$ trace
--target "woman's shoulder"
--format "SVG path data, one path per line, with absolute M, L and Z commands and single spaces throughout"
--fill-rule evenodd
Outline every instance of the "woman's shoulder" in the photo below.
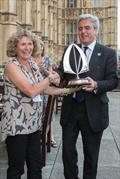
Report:
M 11 59 L 5 64 L 4 71 L 8 70 L 6 71 L 14 71 L 14 69 L 16 69 L 20 68 L 20 66 L 19 62 L 15 59 Z
M 19 65 L 19 63 L 17 59 L 15 58 L 11 58 L 13 59 L 9 59 L 9 61 L 4 65 L 7 66 L 13 64 Z

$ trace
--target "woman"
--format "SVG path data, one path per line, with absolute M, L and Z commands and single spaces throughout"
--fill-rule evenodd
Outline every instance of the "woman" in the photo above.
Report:
M 38 66 L 41 72 L 44 76 L 46 76 L 51 72 L 53 72 L 54 68 L 57 68 L 57 66 L 53 63 L 51 58 L 50 57 L 45 55 L 45 47 L 43 41 L 38 37 L 40 36 L 36 36 L 37 45 L 38 49 L 37 47 L 36 53 L 35 51 L 33 54 L 34 59 Z
M 7 179 L 21 179 L 21 176 L 24 172 L 24 164 L 26 161 L 27 169 L 27 179 L 42 179 L 42 174 L 41 170 L 42 166 L 41 161 L 40 136 L 41 120 L 43 107 L 42 96 L 44 94 L 57 94 L 69 92 L 71 91 L 68 89 L 63 89 L 55 88 L 51 90 L 52 87 L 49 87 L 50 84 L 56 80 L 58 80 L 58 75 L 55 73 L 50 73 L 45 79 L 41 74 L 37 65 L 33 60 L 32 55 L 37 49 L 37 44 L 36 40 L 34 36 L 29 30 L 21 29 L 11 36 L 8 41 L 7 48 L 7 53 L 8 57 L 12 57 L 12 59 L 6 64 L 4 74 L 4 101 L 2 117 L 2 140 L 7 142 L 6 143 L 7 146 L 8 160 Z
M 57 68 L 57 65 L 51 61 L 53 60 L 48 56 L 45 55 L 45 47 L 43 41 L 37 36 L 36 36 L 38 44 L 38 51 L 37 49 L 36 53 L 33 54 L 35 62 L 36 62 L 40 70 L 44 76 L 48 75 L 51 71 L 52 73 L 54 69 Z M 57 146 L 57 144 L 54 138 L 53 129 L 53 121 L 52 119 L 51 130 L 51 147 L 56 148 Z M 44 95 L 43 101 L 44 103 L 44 108 L 46 108 L 47 103 L 48 99 L 48 95 Z

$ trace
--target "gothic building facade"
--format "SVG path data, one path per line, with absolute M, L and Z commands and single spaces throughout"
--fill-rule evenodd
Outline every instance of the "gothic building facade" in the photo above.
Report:
M 29 29 L 40 36 L 40 38 L 44 41 L 45 45 L 46 53 L 51 56 L 54 61 L 58 62 L 61 58 L 64 48 L 68 45 L 73 42 L 78 43 L 79 41 L 77 34 L 77 23 L 79 15 L 83 13 L 91 13 L 98 16 L 100 20 L 100 32 L 98 37 L 98 41 L 117 50 L 117 0 L 0 0 L 0 64 L 2 65 L 9 59 L 6 55 L 6 45 L 7 41 L 11 34 L 15 32 L 20 27 Z

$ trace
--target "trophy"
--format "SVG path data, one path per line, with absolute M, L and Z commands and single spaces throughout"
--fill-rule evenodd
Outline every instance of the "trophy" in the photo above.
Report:
M 87 62 L 86 56 L 81 48 L 77 45 L 73 43 L 74 44 L 72 44 L 66 49 L 63 59 L 63 68 L 65 73 L 74 74 L 76 75 L 76 78 L 69 81 L 68 83 L 68 87 L 84 85 L 85 84 L 89 84 L 89 81 L 86 79 L 78 77 L 80 76 L 78 75 L 86 72 L 90 70 L 89 69 Z

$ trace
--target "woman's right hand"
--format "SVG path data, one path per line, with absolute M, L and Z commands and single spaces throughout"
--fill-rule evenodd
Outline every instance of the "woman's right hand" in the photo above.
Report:
M 50 81 L 51 83 L 57 86 L 58 86 L 60 82 L 60 78 L 58 73 L 54 71 L 52 71 L 48 76 L 51 80 Z

